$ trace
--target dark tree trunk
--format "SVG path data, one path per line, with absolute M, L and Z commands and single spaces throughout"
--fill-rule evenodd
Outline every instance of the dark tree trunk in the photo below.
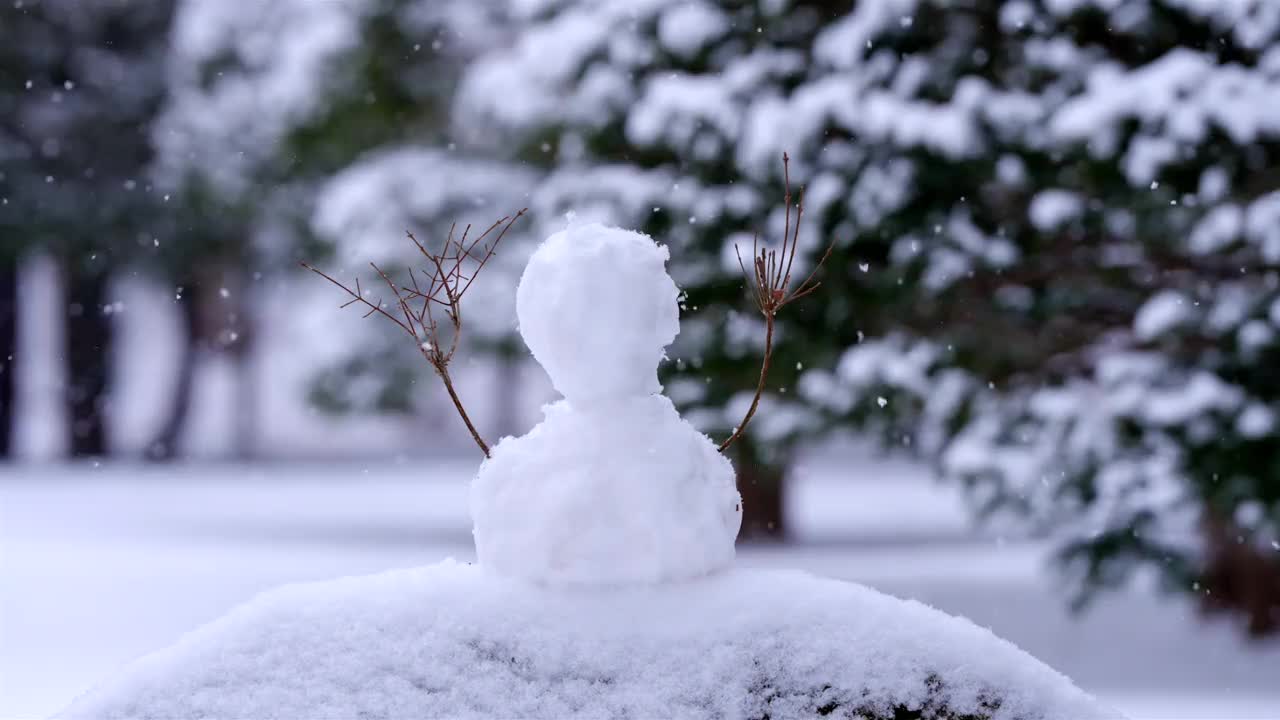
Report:
M 194 389 L 195 374 L 204 341 L 200 320 L 200 309 L 193 284 L 187 283 L 181 289 L 175 302 L 179 310 L 182 329 L 182 346 L 177 377 L 171 396 L 171 402 L 161 428 L 146 450 L 147 459 L 158 461 L 169 461 L 177 456 L 177 446 L 190 414 Z
M 1280 633 L 1280 561 L 1245 538 L 1246 534 L 1220 513 L 1208 511 L 1202 524 L 1207 546 L 1207 563 L 1200 581 L 1205 593 L 1202 597 L 1202 607 L 1209 612 L 1231 612 L 1245 617 L 1247 633 L 1256 638 Z
M 108 452 L 106 410 L 110 381 L 110 353 L 112 337 L 112 322 L 103 310 L 107 300 L 108 276 L 100 272 L 81 272 L 71 268 L 66 274 L 65 338 L 66 346 L 66 386 L 65 397 L 68 413 L 71 456 L 76 457 L 104 456 Z
M 733 446 L 736 450 L 736 468 L 738 489 L 743 501 L 743 519 L 739 539 L 744 540 L 780 540 L 785 538 L 785 484 L 786 470 L 784 466 L 769 463 L 764 460 L 761 453 L 748 436 L 744 436 Z
M 12 449 L 17 383 L 15 371 L 17 316 L 18 279 L 16 259 L 0 259 L 0 460 L 12 456 Z

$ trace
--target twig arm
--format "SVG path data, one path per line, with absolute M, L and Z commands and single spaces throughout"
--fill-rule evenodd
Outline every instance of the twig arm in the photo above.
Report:
M 790 287 L 793 264 L 798 248 L 798 234 L 804 211 L 802 197 L 796 201 L 793 213 L 789 171 L 789 157 L 783 153 L 783 165 L 785 221 L 780 248 L 759 247 L 758 236 L 753 240 L 753 255 L 750 273 L 737 248 L 739 265 L 750 288 L 749 294 L 766 321 L 766 335 L 761 371 L 753 399 L 742 421 L 718 448 L 722 453 L 741 437 L 757 409 L 766 385 L 768 372 L 771 366 L 773 337 L 777 312 L 788 304 L 813 292 L 820 285 L 814 278 L 831 253 L 834 245 L 829 246 L 805 280 L 794 288 Z
M 455 238 L 456 224 L 451 227 L 442 251 L 433 252 L 410 232 L 405 233 L 427 262 L 425 277 L 427 284 L 424 290 L 412 268 L 408 271 L 411 287 L 397 284 L 389 274 L 373 263 L 369 264 L 391 291 L 401 317 L 383 307 L 381 300 L 372 302 L 365 297 L 357 277 L 354 289 L 304 262 L 302 266 L 343 290 L 351 298 L 340 307 L 360 303 L 367 307 L 365 318 L 376 313 L 390 320 L 412 337 L 420 352 L 441 379 L 451 400 L 472 438 L 487 458 L 491 449 L 480 435 L 459 397 L 448 369 L 449 363 L 458 347 L 462 329 L 461 300 L 475 278 L 492 257 L 497 246 L 514 223 L 527 212 L 527 207 L 512 216 L 501 218 L 468 244 L 469 226 L 464 229 L 461 238 Z M 439 325 L 432 311 L 433 305 L 441 305 L 452 331 L 446 348 L 442 345 Z M 463 272 L 462 264 L 469 260 L 476 264 L 474 270 L 468 274 Z M 422 306 L 415 310 L 409 301 L 422 299 Z M 481 245 L 495 230 L 499 231 L 488 244 Z M 471 254 L 477 246 L 483 247 L 483 253 Z
M 754 397 L 743 419 L 735 429 L 732 435 L 722 442 L 718 449 L 722 453 L 741 437 L 757 409 L 766 385 L 767 377 L 771 364 L 771 355 L 774 327 L 774 319 L 772 315 L 766 315 L 766 332 L 764 352 L 764 357 Z
M 438 366 L 433 362 L 433 367 L 435 367 L 450 398 L 474 441 L 488 459 L 491 455 L 489 446 L 481 436 L 466 411 L 456 391 L 446 366 Z

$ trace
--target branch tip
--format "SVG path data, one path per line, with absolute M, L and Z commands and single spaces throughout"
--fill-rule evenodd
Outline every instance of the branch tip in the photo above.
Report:
M 758 232 L 753 237 L 753 251 L 752 272 L 748 272 L 736 242 L 735 250 L 751 296 L 759 312 L 765 317 L 766 333 L 763 360 L 753 399 L 743 419 L 718 449 L 723 452 L 742 436 L 758 407 L 767 383 L 767 377 L 772 361 L 773 338 L 777 313 L 785 306 L 814 292 L 821 284 L 813 279 L 834 250 L 834 242 L 830 244 L 805 280 L 795 287 L 791 287 L 793 262 L 798 251 L 798 236 L 803 216 L 803 186 L 794 203 L 794 220 L 789 168 L 789 155 L 783 151 L 784 207 L 784 229 L 781 245 L 777 250 L 759 246 Z
M 380 298 L 375 303 L 366 299 L 358 275 L 353 289 L 304 261 L 300 261 L 300 265 L 340 288 L 352 298 L 340 307 L 360 303 L 369 308 L 363 317 L 379 314 L 391 321 L 412 337 L 418 350 L 441 379 L 450 398 L 476 444 L 486 456 L 490 456 L 490 449 L 475 427 L 456 392 L 449 371 L 449 363 L 457 349 L 462 329 L 460 306 L 462 297 L 495 252 L 497 246 L 514 223 L 527 212 L 525 207 L 513 216 L 505 216 L 466 246 L 466 241 L 472 225 L 466 226 L 461 237 L 456 239 L 456 222 L 452 223 L 440 253 L 433 252 L 408 229 L 404 233 L 427 262 L 427 268 L 423 272 L 427 286 L 424 291 L 412 266 L 408 271 L 411 287 L 394 282 L 390 275 L 372 261 L 368 264 L 391 290 L 402 318 L 388 311 Z M 451 330 L 447 345 L 441 342 L 439 327 L 432 313 L 432 305 L 442 305 Z M 470 252 L 495 229 L 501 227 L 501 231 L 483 249 L 483 254 L 474 255 Z M 463 263 L 469 260 L 475 263 L 475 268 L 468 273 L 463 273 Z M 420 310 L 410 307 L 409 300 L 423 300 Z

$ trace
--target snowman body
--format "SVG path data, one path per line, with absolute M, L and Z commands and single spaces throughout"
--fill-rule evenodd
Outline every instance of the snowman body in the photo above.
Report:
M 553 585 L 621 585 L 691 579 L 731 566 L 742 509 L 731 466 L 708 438 L 682 419 L 657 382 L 657 366 L 678 331 L 678 290 L 665 269 L 668 252 L 640 233 L 593 224 L 571 227 L 548 238 L 531 257 L 516 294 L 521 335 L 564 399 L 545 407 L 545 419 L 523 437 L 502 439 L 479 470 L 471 495 L 476 548 L 481 565 L 506 575 Z

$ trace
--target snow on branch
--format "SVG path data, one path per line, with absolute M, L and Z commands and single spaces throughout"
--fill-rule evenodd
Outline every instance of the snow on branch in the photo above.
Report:
M 363 317 L 378 314 L 388 319 L 413 338 L 419 350 L 441 379 L 454 405 L 475 442 L 487 458 L 490 454 L 489 447 L 477 431 L 456 392 L 448 367 L 458 345 L 462 329 L 461 300 L 479 273 L 493 256 L 496 248 L 513 224 L 527 212 L 527 207 L 512 216 L 502 217 L 477 236 L 471 237 L 471 226 L 467 225 L 458 237 L 456 224 L 452 226 L 441 250 L 434 253 L 410 232 L 405 232 L 426 261 L 425 269 L 417 272 L 410 266 L 407 285 L 398 284 L 374 262 L 369 263 L 395 299 L 389 308 L 381 297 L 371 301 L 357 278 L 354 289 L 305 262 L 300 265 L 345 291 L 351 298 L 341 308 L 359 303 L 369 309 Z M 447 340 L 442 340 L 441 320 L 449 327 Z M 474 263 L 474 267 L 466 268 L 468 261 Z

